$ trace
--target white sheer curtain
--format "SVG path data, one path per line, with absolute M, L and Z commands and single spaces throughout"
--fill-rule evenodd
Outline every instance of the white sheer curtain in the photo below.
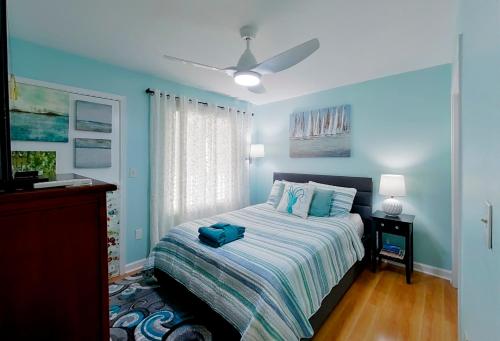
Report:
M 172 96 L 168 97 L 157 90 L 151 98 L 150 133 L 151 208 L 150 231 L 152 248 L 162 238 L 171 227 L 188 220 L 204 217 L 246 206 L 249 202 L 248 181 L 248 162 L 251 116 L 229 108 L 222 109 L 212 104 L 206 105 L 183 98 L 177 100 Z

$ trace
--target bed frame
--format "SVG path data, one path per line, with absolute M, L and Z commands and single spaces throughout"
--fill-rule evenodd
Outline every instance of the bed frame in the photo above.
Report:
M 357 192 L 353 202 L 352 213 L 358 213 L 362 218 L 364 225 L 364 233 L 362 240 L 365 250 L 365 257 L 362 261 L 358 261 L 344 276 L 339 282 L 324 299 L 320 308 L 309 320 L 316 334 L 322 325 L 347 291 L 368 262 L 371 253 L 370 248 L 369 238 L 371 231 L 372 197 L 373 185 L 372 178 L 306 174 L 288 173 L 274 173 L 273 180 L 284 180 L 292 182 L 303 183 L 310 181 L 337 186 L 356 188 Z
M 320 308 L 309 320 L 316 334 L 329 315 L 350 287 L 357 277 L 363 270 L 368 260 L 370 253 L 370 248 L 369 237 L 371 228 L 372 196 L 373 184 L 371 178 L 322 175 L 291 173 L 274 173 L 273 180 L 284 180 L 292 182 L 303 183 L 310 181 L 337 186 L 356 188 L 357 191 L 351 212 L 359 214 L 363 220 L 364 226 L 364 234 L 362 239 L 365 249 L 365 258 L 354 265 L 324 299 Z M 213 333 L 214 340 L 239 340 L 241 337 L 238 331 L 228 322 L 215 312 L 205 303 L 168 275 L 155 268 L 155 275 L 161 283 L 167 285 L 170 291 L 174 291 L 183 301 L 193 306 L 206 317 L 205 323 L 209 323 Z

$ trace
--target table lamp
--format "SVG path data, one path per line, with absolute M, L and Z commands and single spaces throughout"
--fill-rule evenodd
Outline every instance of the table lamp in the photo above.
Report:
M 393 197 L 399 197 L 406 196 L 406 192 L 404 176 L 402 175 L 386 174 L 382 174 L 381 177 L 379 190 L 379 194 L 385 196 L 389 196 L 390 198 L 385 199 L 382 204 L 382 209 L 387 215 L 394 216 L 401 214 L 402 210 L 402 203 Z

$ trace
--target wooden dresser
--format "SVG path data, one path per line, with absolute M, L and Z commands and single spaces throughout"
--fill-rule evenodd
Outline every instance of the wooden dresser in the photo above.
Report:
M 107 256 L 107 235 L 106 192 L 116 190 L 116 185 L 96 181 L 90 186 L 45 189 L 0 194 L 0 340 L 8 336 L 16 340 L 109 340 Z

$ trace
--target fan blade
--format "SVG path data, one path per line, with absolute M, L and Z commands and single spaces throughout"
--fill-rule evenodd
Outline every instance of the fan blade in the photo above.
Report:
M 318 49 L 320 45 L 318 39 L 312 39 L 302 44 L 292 48 L 286 51 L 266 60 L 256 66 L 251 70 L 263 74 L 267 74 L 276 73 L 289 68 L 297 64 L 308 57 Z
M 164 55 L 164 58 L 168 59 L 168 60 L 180 62 L 184 64 L 189 64 L 196 67 L 210 70 L 217 71 L 223 71 L 225 70 L 216 67 L 191 61 L 175 57 L 167 55 Z
M 247 87 L 248 90 L 254 93 L 258 94 L 262 94 L 266 92 L 266 91 L 265 87 L 261 84 L 251 87 Z
M 226 73 L 226 74 L 232 77 L 233 77 L 236 72 L 238 71 L 236 66 L 232 66 L 234 67 L 228 67 L 222 70 Z

